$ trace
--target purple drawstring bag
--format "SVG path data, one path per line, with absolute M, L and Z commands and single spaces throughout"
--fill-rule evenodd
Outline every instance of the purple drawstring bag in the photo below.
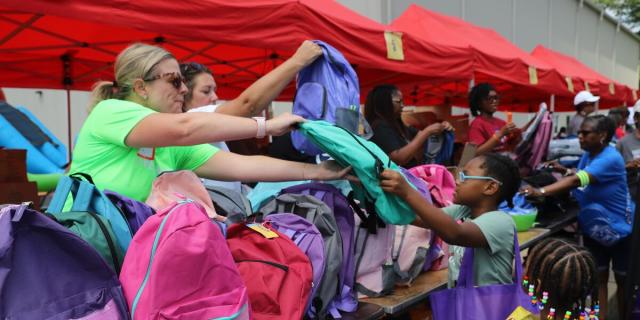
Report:
M 436 292 L 430 295 L 430 300 L 434 319 L 461 320 L 476 320 L 505 319 L 519 306 L 535 314 L 539 314 L 539 310 L 531 304 L 531 300 L 521 287 L 522 275 L 522 265 L 517 235 L 514 229 L 515 276 L 512 284 L 499 284 L 475 287 L 473 279 L 474 249 L 467 247 L 464 254 L 456 287 Z

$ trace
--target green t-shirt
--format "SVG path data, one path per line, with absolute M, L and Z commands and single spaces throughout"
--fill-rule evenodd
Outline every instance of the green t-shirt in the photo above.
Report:
M 114 191 L 136 200 L 145 201 L 149 194 L 154 180 L 158 174 L 164 171 L 185 170 L 194 170 L 203 164 L 219 150 L 208 144 L 189 146 L 179 146 L 135 149 L 126 145 L 125 140 L 129 133 L 141 120 L 155 111 L 135 103 L 127 101 L 111 99 L 100 102 L 89 115 L 80 131 L 73 154 L 73 158 L 70 173 L 82 172 L 91 175 L 98 188 L 102 190 L 106 189 Z
M 506 213 L 499 211 L 486 212 L 473 220 L 470 215 L 470 208 L 459 205 L 453 205 L 442 209 L 446 213 L 457 221 L 462 219 L 467 220 L 477 225 L 487 240 L 489 248 L 476 248 L 474 252 L 474 282 L 476 286 L 480 286 L 494 284 L 509 284 L 513 282 L 512 274 L 514 254 L 514 240 L 515 225 L 513 219 Z M 452 254 L 449 260 L 448 287 L 454 287 L 454 283 L 458 278 L 461 263 L 465 248 L 457 246 L 450 246 L 450 251 Z

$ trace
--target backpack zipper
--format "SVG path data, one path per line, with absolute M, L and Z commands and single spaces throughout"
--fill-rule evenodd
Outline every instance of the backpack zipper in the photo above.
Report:
M 99 218 L 95 213 L 91 212 L 87 212 L 97 223 L 105 238 L 110 251 L 115 270 L 117 275 L 121 274 L 120 273 L 120 269 L 119 260 L 117 256 L 113 240 L 109 234 L 107 229 L 103 222 Z
M 234 261 L 237 263 L 246 262 L 255 262 L 267 264 L 280 269 L 286 272 L 288 272 L 288 267 L 284 265 L 269 261 L 253 259 L 241 259 L 243 260 L 238 260 Z
M 173 212 L 178 208 L 187 203 L 192 202 L 188 199 L 187 201 L 181 202 L 172 209 L 163 219 L 155 235 L 153 244 L 152 246 L 146 273 L 144 278 L 137 292 L 131 307 L 131 319 L 133 320 L 135 317 L 135 312 L 142 294 L 149 279 L 150 275 L 151 268 L 159 242 L 161 236 L 165 225 L 168 219 Z

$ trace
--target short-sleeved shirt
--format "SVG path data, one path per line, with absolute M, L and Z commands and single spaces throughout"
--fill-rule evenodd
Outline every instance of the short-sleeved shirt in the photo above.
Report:
M 578 200 L 580 207 L 584 207 L 592 203 L 596 203 L 608 209 L 610 213 L 626 217 L 628 212 L 631 208 L 624 160 L 620 153 L 613 147 L 607 146 L 598 154 L 593 156 L 589 153 L 584 153 L 580 159 L 577 168 L 579 170 L 584 170 L 596 179 L 597 183 L 591 183 L 583 189 L 582 188 L 574 189 L 573 193 L 574 197 Z
M 406 138 L 399 134 L 391 124 L 386 121 L 377 121 L 372 124 L 373 135 L 370 140 L 380 147 L 385 153 L 390 154 L 395 151 L 404 147 L 417 135 L 417 129 L 410 127 L 405 127 L 405 134 Z M 417 160 L 412 160 L 404 166 L 408 167 L 413 167 L 418 165 Z
M 123 100 L 109 99 L 101 102 L 92 110 L 80 131 L 74 150 L 70 173 L 82 172 L 91 175 L 98 188 L 111 190 L 140 201 L 145 201 L 149 194 L 154 180 L 158 174 L 164 171 L 183 170 L 195 170 L 203 164 L 219 150 L 209 144 L 190 146 L 178 146 L 151 148 L 133 148 L 126 145 L 125 140 L 132 129 L 143 119 L 156 112 L 139 104 Z
M 625 162 L 626 163 L 636 159 L 640 159 L 640 139 L 637 137 L 635 131 L 626 135 L 618 142 L 616 147 L 621 154 Z M 638 182 L 638 169 L 634 168 L 627 169 L 627 180 L 630 186 L 635 186 Z
M 210 186 L 215 187 L 222 187 L 228 189 L 233 190 L 239 193 L 243 192 L 242 191 L 242 186 L 240 181 L 223 181 L 207 179 L 203 179 L 203 183 L 208 187 Z M 220 105 L 207 105 L 200 107 L 191 109 L 187 112 L 215 112 Z M 210 144 L 221 150 L 228 152 L 230 151 L 227 145 L 223 140 L 218 142 L 213 142 Z
M 469 130 L 469 141 L 479 147 L 487 142 L 492 136 L 500 131 L 500 129 L 506 125 L 506 122 L 504 120 L 494 117 L 486 118 L 488 117 L 478 116 L 471 122 Z M 493 151 L 498 152 L 504 151 L 504 144 L 507 138 L 503 137 L 499 145 L 495 147 Z
M 484 248 L 474 248 L 474 285 L 479 286 L 494 284 L 508 284 L 513 283 L 512 271 L 512 267 L 514 256 L 514 240 L 515 224 L 512 218 L 507 214 L 501 211 L 494 211 L 485 213 L 473 219 L 470 215 L 471 211 L 469 207 L 460 205 L 454 205 L 443 208 L 443 211 L 457 221 L 463 220 L 467 220 L 477 225 L 487 240 L 488 247 Z M 454 286 L 455 281 L 457 281 L 465 248 L 458 246 L 450 246 L 451 257 L 449 259 L 449 274 L 448 285 L 450 288 Z
M 567 133 L 568 136 L 578 136 L 578 131 L 579 131 L 582 124 L 586 117 L 583 115 L 579 113 L 578 113 L 573 116 L 570 119 L 568 124 Z

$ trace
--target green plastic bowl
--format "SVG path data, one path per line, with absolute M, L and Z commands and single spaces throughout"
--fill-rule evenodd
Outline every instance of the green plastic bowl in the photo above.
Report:
M 520 232 L 526 231 L 530 229 L 533 225 L 536 219 L 537 215 L 537 209 L 533 209 L 532 213 L 527 214 L 515 215 L 511 215 L 511 216 L 515 223 L 517 231 Z

